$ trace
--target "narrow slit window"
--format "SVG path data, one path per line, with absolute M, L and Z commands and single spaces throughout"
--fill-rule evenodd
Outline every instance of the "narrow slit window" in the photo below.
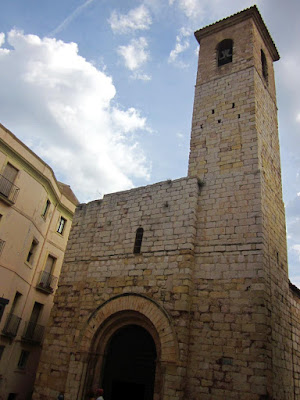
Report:
M 42 217 L 45 218 L 47 217 L 48 212 L 50 208 L 50 205 L 51 203 L 49 199 L 47 199 L 44 210 L 43 209 Z
M 67 220 L 65 218 L 61 217 L 59 223 L 58 227 L 57 232 L 62 235 L 65 227 L 66 223 Z
M 38 244 L 37 240 L 35 239 L 33 239 L 30 249 L 28 253 L 26 261 L 31 264 L 33 264 L 34 256 L 36 252 Z
M 261 57 L 262 73 L 264 78 L 268 83 L 268 71 L 267 60 L 264 52 L 263 51 L 262 49 L 261 51 Z
M 135 242 L 134 247 L 134 251 L 133 249 L 134 254 L 139 254 L 141 252 L 141 248 L 143 236 L 143 232 L 144 232 L 143 228 L 138 228 L 136 232 Z
M 4 352 L 5 346 L 1 345 L 0 346 L 0 361 L 2 357 Z
M 233 41 L 230 39 L 225 39 L 218 44 L 217 50 L 218 66 L 221 66 L 226 64 L 232 62 L 233 54 Z
M 5 298 L 1 297 L 0 298 L 0 321 L 1 323 L 2 316 L 4 312 L 4 310 L 6 306 L 9 302 L 9 300 Z
M 22 350 L 21 353 L 18 363 L 18 368 L 21 369 L 25 369 L 29 356 L 30 353 L 27 351 Z

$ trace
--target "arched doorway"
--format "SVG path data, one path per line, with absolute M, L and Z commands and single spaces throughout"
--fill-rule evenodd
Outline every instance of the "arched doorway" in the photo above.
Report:
M 153 371 L 154 381 L 153 397 L 148 394 L 147 385 L 144 398 L 138 397 L 138 400 L 162 400 L 167 386 L 170 381 L 168 377 L 170 373 L 173 379 L 177 367 L 179 350 L 176 335 L 169 316 L 165 310 L 152 300 L 143 295 L 131 293 L 119 295 L 109 300 L 95 310 L 88 320 L 86 326 L 81 332 L 77 339 L 78 345 L 78 352 L 73 355 L 70 364 L 66 385 L 66 393 L 70 393 L 71 398 L 88 400 L 94 396 L 96 389 L 105 385 L 106 389 L 104 396 L 105 400 L 114 400 L 110 397 L 112 393 L 112 379 L 108 375 L 104 376 L 109 371 L 108 356 L 113 339 L 118 332 L 127 327 L 134 326 L 136 331 L 131 333 L 131 337 L 136 338 L 139 331 L 144 333 L 150 340 L 155 367 Z M 134 400 L 133 393 L 126 393 L 122 393 L 122 400 L 127 399 Z M 179 380 L 182 374 L 178 374 Z
M 147 330 L 138 325 L 131 324 L 124 326 L 115 332 L 108 343 L 105 353 L 105 358 L 103 376 L 103 386 L 105 394 L 105 400 L 153 400 L 156 359 L 157 355 L 154 340 Z

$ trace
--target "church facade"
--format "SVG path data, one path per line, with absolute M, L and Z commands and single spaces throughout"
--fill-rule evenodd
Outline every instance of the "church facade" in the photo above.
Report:
M 136 400 L 241 400 L 300 400 L 299 376 L 300 370 L 300 291 L 288 281 L 285 217 L 282 195 L 276 99 L 273 62 L 279 60 L 279 54 L 258 11 L 255 6 L 195 32 L 200 48 L 193 114 L 188 177 L 107 195 L 102 199 L 78 206 L 74 218 L 51 318 L 36 379 L 34 400 L 54 399 L 62 391 L 66 400 L 88 399 L 98 386 L 103 388 L 105 400 L 127 399 Z

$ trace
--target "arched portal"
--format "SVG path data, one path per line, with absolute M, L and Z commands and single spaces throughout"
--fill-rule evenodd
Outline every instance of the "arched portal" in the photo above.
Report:
M 176 334 L 169 315 L 159 304 L 143 295 L 131 293 L 126 293 L 115 297 L 100 305 L 89 317 L 85 326 L 76 338 L 77 352 L 71 355 L 68 376 L 64 391 L 69 394 L 69 398 L 78 400 L 89 399 L 93 396 L 97 387 L 110 384 L 104 376 L 106 373 L 108 354 L 111 344 L 118 333 L 129 326 L 136 326 L 134 334 L 136 338 L 139 332 L 143 332 L 140 337 L 147 337 L 151 337 L 154 344 L 154 349 L 151 356 L 156 360 L 155 369 L 153 400 L 163 400 L 164 391 L 168 389 L 170 375 L 172 380 L 177 373 L 179 349 Z M 104 395 L 105 400 L 111 400 L 108 396 Z
M 147 330 L 140 326 L 136 325 L 128 325 L 118 330 L 112 337 L 107 346 L 105 357 L 103 376 L 103 386 L 106 400 L 118 400 L 121 398 L 124 400 L 153 400 L 156 360 L 157 354 L 155 344 L 152 337 Z

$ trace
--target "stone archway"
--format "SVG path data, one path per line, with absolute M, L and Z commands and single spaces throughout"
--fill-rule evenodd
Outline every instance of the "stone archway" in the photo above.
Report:
M 151 338 L 155 351 L 155 358 L 156 364 L 154 369 L 155 373 L 154 386 L 153 391 L 155 395 L 155 398 L 159 398 L 162 389 L 161 364 L 161 340 L 156 328 L 146 315 L 135 310 L 126 309 L 114 313 L 104 320 L 95 333 L 90 350 L 89 355 L 86 378 L 84 384 L 84 389 L 83 393 L 87 394 L 87 391 L 93 391 L 98 387 L 103 385 L 107 386 L 107 382 L 105 382 L 105 367 L 108 361 L 110 346 L 111 342 L 116 334 L 120 331 L 130 326 L 136 326 L 145 331 Z M 109 397 L 111 391 L 109 388 Z
M 154 393 L 155 376 L 157 356 L 156 351 L 156 347 L 153 339 L 146 329 L 138 325 L 127 325 L 118 330 L 112 337 L 106 349 L 102 380 L 101 385 L 104 389 L 105 399 L 112 400 L 152 400 Z
M 71 360 L 66 387 L 66 392 L 70 393 L 72 399 L 80 399 L 88 397 L 88 391 L 102 384 L 105 370 L 106 358 L 110 342 L 116 333 L 125 327 L 133 325 L 145 330 L 151 337 L 154 343 L 156 356 L 155 375 L 153 390 L 153 399 L 158 400 L 163 399 L 164 383 L 168 368 L 174 368 L 178 362 L 178 345 L 175 332 L 171 322 L 171 319 L 163 308 L 153 300 L 143 295 L 129 293 L 114 297 L 97 308 L 89 318 L 84 329 L 82 329 L 77 341 L 78 356 L 74 355 L 73 360 Z M 77 390 L 74 385 L 74 381 L 78 381 Z

